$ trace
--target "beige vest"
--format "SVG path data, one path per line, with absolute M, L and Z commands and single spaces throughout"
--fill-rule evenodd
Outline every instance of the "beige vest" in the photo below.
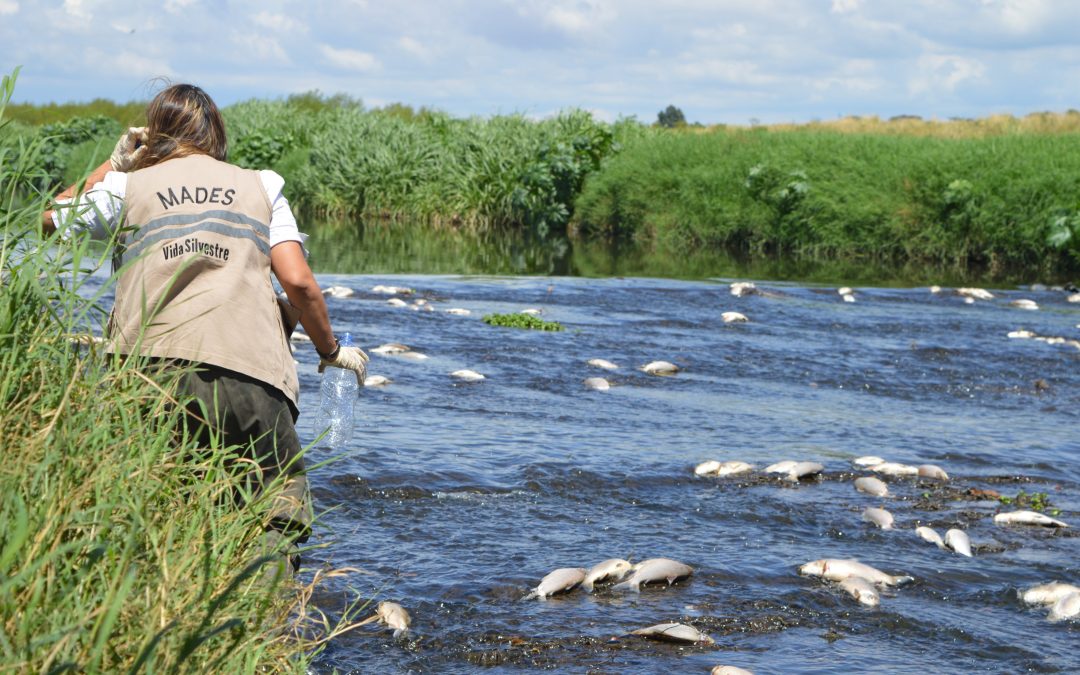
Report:
M 124 232 L 118 254 L 120 273 L 109 331 L 112 352 L 179 359 L 210 364 L 245 374 L 281 390 L 295 405 L 298 400 L 298 379 L 270 278 L 269 227 L 271 208 L 259 174 L 200 154 L 171 160 L 129 174 L 125 201 Z

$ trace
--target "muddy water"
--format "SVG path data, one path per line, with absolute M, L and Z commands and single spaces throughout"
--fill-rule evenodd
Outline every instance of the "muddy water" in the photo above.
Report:
M 733 298 L 725 280 L 695 282 L 631 279 L 320 275 L 320 284 L 354 287 L 355 297 L 328 300 L 337 330 L 351 330 L 365 347 L 399 341 L 431 357 L 423 362 L 373 355 L 370 372 L 392 378 L 392 385 L 362 391 L 357 435 L 348 449 L 313 448 L 310 460 L 339 459 L 313 471 L 314 498 L 325 514 L 306 566 L 356 567 L 362 572 L 326 583 L 316 602 L 332 614 L 354 597 L 399 601 L 413 616 L 413 632 L 401 640 L 372 624 L 334 640 L 317 664 L 316 672 L 491 672 L 706 673 L 717 663 L 735 664 L 758 672 L 1077 672 L 1079 623 L 1049 624 L 1044 610 L 1020 604 L 1016 591 L 1054 578 L 1080 584 L 1080 349 L 1006 336 L 1020 327 L 1048 336 L 1080 337 L 1080 309 L 1059 292 L 1004 290 L 993 300 L 966 304 L 951 292 L 933 296 L 927 289 L 857 289 L 855 303 L 843 303 L 833 288 L 757 282 L 768 295 Z M 692 578 L 633 594 L 600 588 L 592 596 L 579 590 L 541 602 L 520 600 L 549 570 L 591 565 L 609 557 L 671 557 L 694 566 Z M 879 608 L 863 608 L 835 587 L 797 575 L 798 565 L 820 557 L 854 558 L 916 581 L 883 594 Z M 928 480 L 886 477 L 894 496 L 882 500 L 854 491 L 852 457 L 873 453 L 898 462 L 939 464 L 953 477 L 946 487 Z M 760 467 L 787 458 L 817 460 L 827 467 L 823 478 L 794 485 L 758 474 L 726 479 L 695 477 L 692 466 L 706 459 L 742 459 Z M 1042 492 L 1075 529 L 1001 528 L 992 523 L 998 498 Z M 673 645 L 626 635 L 635 629 L 670 620 L 691 624 L 714 638 L 713 646 Z M 556 333 L 490 327 L 480 316 L 535 307 L 568 330 Z M 318 384 L 313 351 L 300 344 L 301 435 L 310 442 Z M 967 530 L 976 551 L 970 560 L 938 549 L 913 534 L 917 525 Z M 377 283 L 411 287 L 437 311 L 397 309 L 369 290 Z M 859 518 L 867 506 L 886 506 L 896 517 L 896 531 L 879 531 Z M 684 369 L 672 378 L 647 375 L 635 368 L 660 358 Z M 487 380 L 458 383 L 447 374 L 462 367 L 478 370 Z M 588 391 L 581 382 L 592 375 L 610 379 L 610 391 Z M 1040 311 L 1015 310 L 1007 301 L 1023 297 L 1038 300 Z M 742 311 L 751 322 L 725 325 L 720 313 Z M 603 357 L 621 368 L 603 372 L 585 363 Z M 470 309 L 470 317 L 447 314 L 449 307 Z

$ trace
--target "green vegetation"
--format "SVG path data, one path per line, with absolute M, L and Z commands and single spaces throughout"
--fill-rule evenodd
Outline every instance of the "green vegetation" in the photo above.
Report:
M 0 124 L 0 426 L 0 523 L 0 672 L 304 672 L 318 639 L 298 635 L 327 635 L 331 627 L 307 619 L 310 589 L 292 589 L 274 576 L 277 568 L 259 545 L 269 505 L 281 487 L 275 484 L 255 498 L 232 468 L 239 447 L 196 448 L 193 440 L 174 432 L 179 406 L 172 378 L 149 379 L 133 360 L 125 362 L 105 354 L 87 333 L 104 323 L 100 290 L 86 286 L 87 271 L 101 266 L 108 259 L 91 255 L 85 241 L 40 240 L 37 228 L 44 202 L 37 189 L 48 177 L 40 164 L 42 138 L 29 142 L 14 125 Z M 0 121 L 14 85 L 14 76 L 4 78 L 0 93 Z M 233 506 L 235 494 L 243 495 L 244 508 Z
M 580 239 L 633 241 L 641 249 L 676 260 L 703 250 L 722 250 L 741 258 L 909 265 L 1005 279 L 1025 269 L 1027 277 L 1064 275 L 1080 266 L 1080 111 L 940 122 L 903 115 L 888 121 L 867 117 L 797 125 L 698 128 L 680 123 L 681 110 L 669 105 L 652 127 L 629 119 L 607 125 L 578 110 L 537 122 L 519 115 L 458 119 L 436 111 L 397 104 L 368 111 L 358 99 L 312 92 L 274 101 L 246 101 L 224 109 L 231 136 L 230 159 L 243 166 L 275 169 L 287 179 L 287 193 L 296 210 L 343 228 L 352 221 L 421 223 L 429 228 L 487 233 L 518 229 L 543 236 L 567 232 Z M 96 101 L 79 110 L 79 117 L 36 127 L 13 125 L 22 139 L 43 139 L 40 163 L 57 186 L 108 154 L 120 122 Z M 36 119 L 25 106 L 21 119 Z
M 1014 506 L 1020 508 L 1029 508 L 1036 511 L 1048 513 L 1053 516 L 1060 515 L 1060 509 L 1051 508 L 1051 504 L 1048 494 L 1043 492 L 1037 492 L 1029 494 L 1022 490 L 1014 497 L 1002 496 L 998 498 L 1002 504 Z
M 524 313 L 511 313 L 509 314 L 492 314 L 483 316 L 481 320 L 489 325 L 546 331 L 560 331 L 564 330 L 563 326 L 557 322 L 543 320 L 533 315 Z
M 1080 131 L 1063 134 L 1012 134 L 974 138 L 848 133 L 815 129 L 783 131 L 733 129 L 696 133 L 659 132 L 645 135 L 629 144 L 588 180 L 576 204 L 575 226 L 582 235 L 634 238 L 686 250 L 701 246 L 719 247 L 755 255 L 803 256 L 924 262 L 994 270 L 1021 265 L 1045 271 L 1067 265 L 1068 257 L 1048 244 L 1051 227 L 1063 208 L 1077 203 L 1080 184 Z

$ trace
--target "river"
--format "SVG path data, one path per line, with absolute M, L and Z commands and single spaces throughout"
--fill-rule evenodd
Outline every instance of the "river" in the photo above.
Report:
M 1080 337 L 1080 305 L 1067 303 L 1065 292 L 1007 285 L 970 304 L 950 288 L 857 286 L 853 302 L 843 302 L 836 285 L 754 278 L 759 294 L 733 297 L 728 275 L 690 280 L 637 277 L 524 276 L 503 268 L 467 274 L 319 274 L 320 285 L 355 289 L 351 297 L 327 298 L 336 331 L 351 331 L 365 349 L 396 341 L 430 357 L 421 361 L 373 354 L 369 370 L 393 381 L 360 392 L 357 435 L 347 449 L 312 448 L 308 463 L 335 460 L 312 471 L 313 495 L 323 517 L 304 566 L 360 570 L 325 583 L 314 602 L 332 615 L 356 597 L 400 602 L 413 617 L 412 632 L 399 639 L 375 623 L 334 639 L 316 662 L 314 672 L 431 672 L 705 673 L 721 662 L 763 673 L 1071 672 L 1080 671 L 1080 622 L 1048 623 L 1046 609 L 1023 605 L 1017 591 L 1051 579 L 1080 584 L 1080 349 L 1007 334 L 1022 328 L 1041 336 Z M 632 593 L 601 587 L 592 595 L 578 589 L 544 601 L 522 599 L 549 570 L 588 566 L 611 557 L 679 559 L 695 568 L 689 579 Z M 823 558 L 853 558 L 915 581 L 882 593 L 880 607 L 864 608 L 833 585 L 797 574 L 800 564 Z M 852 458 L 871 453 L 902 463 L 940 465 L 952 479 L 887 478 L 892 496 L 880 499 L 855 491 Z M 1044 494 L 1070 528 L 999 527 L 991 517 L 1020 492 Z M 312 441 L 319 380 L 311 345 L 298 344 L 303 441 Z M 689 623 L 712 637 L 713 645 L 679 645 L 645 640 L 628 632 L 662 622 Z M 917 525 L 967 530 L 976 550 L 970 559 L 939 549 L 913 534 Z M 481 316 L 533 308 L 566 330 L 545 332 L 488 326 Z M 783 459 L 815 460 L 826 467 L 821 478 L 793 484 L 761 474 L 760 468 Z M 733 478 L 695 477 L 694 465 L 707 459 L 750 461 L 759 471 Z M 396 307 L 371 289 L 380 284 L 414 289 L 398 296 L 410 306 L 422 298 L 433 311 Z M 896 517 L 896 530 L 882 531 L 860 519 L 868 506 L 884 506 Z M 674 377 L 653 376 L 637 368 L 660 358 L 682 368 Z M 461 382 L 448 374 L 466 367 L 487 376 L 480 382 Z M 589 390 L 583 379 L 608 377 L 609 391 Z M 325 270 L 336 266 L 316 245 L 314 260 Z M 619 365 L 611 372 L 586 365 L 594 357 Z M 725 311 L 743 312 L 747 323 L 723 323 Z M 1009 306 L 1020 298 L 1037 301 L 1037 312 Z

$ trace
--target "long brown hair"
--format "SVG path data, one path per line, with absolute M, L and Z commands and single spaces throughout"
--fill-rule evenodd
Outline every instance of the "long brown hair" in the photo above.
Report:
M 189 84 L 174 84 L 159 92 L 147 107 L 147 148 L 133 168 L 139 169 L 148 167 L 170 159 L 196 154 L 205 154 L 224 162 L 227 156 L 227 142 L 224 121 L 214 101 L 199 87 Z

